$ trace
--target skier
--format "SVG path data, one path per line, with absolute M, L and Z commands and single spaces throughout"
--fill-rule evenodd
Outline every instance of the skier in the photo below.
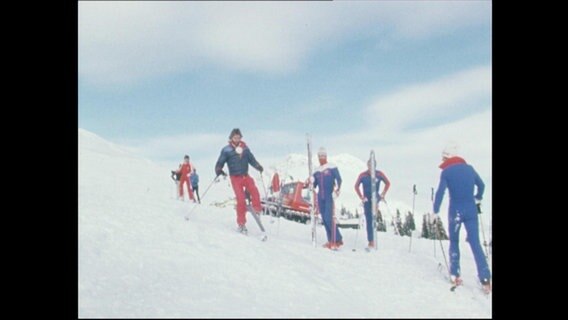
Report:
M 280 181 L 279 176 L 277 172 L 275 172 L 273 176 L 271 185 L 270 190 L 271 188 L 271 193 L 275 194 L 277 196 L 280 190 Z
M 250 194 L 253 210 L 259 214 L 262 210 L 259 192 L 254 182 L 253 178 L 248 175 L 248 166 L 249 164 L 262 173 L 263 168 L 257 161 L 247 145 L 241 140 L 242 136 L 241 132 L 237 127 L 231 131 L 229 138 L 229 144 L 222 149 L 215 167 L 215 171 L 217 176 L 221 175 L 226 176 L 226 174 L 223 170 L 224 164 L 227 163 L 232 186 L 236 197 L 237 203 L 236 207 L 238 231 L 243 233 L 247 233 L 246 222 L 246 216 L 245 189 Z
M 461 284 L 460 269 L 459 235 L 461 224 L 464 223 L 467 233 L 467 238 L 475 259 L 478 276 L 484 292 L 489 293 L 491 289 L 490 279 L 491 274 L 480 243 L 476 203 L 482 200 L 485 185 L 474 168 L 463 159 L 457 155 L 458 145 L 451 142 L 442 152 L 443 163 L 439 166 L 442 170 L 438 187 L 433 205 L 434 219 L 438 219 L 438 213 L 446 188 L 448 188 L 450 200 L 448 216 L 449 236 L 450 241 L 449 252 L 451 281 L 456 286 Z M 477 191 L 474 197 L 474 186 L 477 186 Z
M 199 177 L 197 173 L 195 168 L 194 167 L 191 175 L 190 178 L 192 188 L 196 195 L 198 200 L 198 203 L 200 203 L 200 198 L 198 190 L 200 188 L 198 187 L 199 181 Z
M 171 170 L 171 177 L 175 184 L 174 191 L 175 196 L 178 200 L 179 199 L 178 195 L 179 193 L 178 188 L 179 190 L 179 182 L 181 174 L 177 173 L 177 170 Z
M 176 191 L 179 187 L 180 176 L 181 176 L 178 172 L 178 170 L 171 170 L 171 177 L 174 181 L 176 185 Z
M 373 224 L 373 215 L 371 207 L 371 196 L 372 198 L 371 183 L 372 179 L 371 176 L 372 164 L 370 160 L 367 163 L 368 170 L 361 173 L 358 177 L 355 184 L 355 190 L 364 205 L 364 212 L 366 220 L 368 245 L 368 248 L 375 248 Z M 390 187 L 390 182 L 384 173 L 379 170 L 375 171 L 376 186 L 377 204 L 380 200 L 384 199 L 387 192 Z M 385 185 L 383 191 L 379 194 L 380 181 L 384 181 Z M 361 183 L 363 186 L 363 194 L 361 194 L 360 189 Z
M 337 167 L 333 164 L 327 162 L 327 151 L 323 147 L 318 150 L 318 158 L 320 165 L 315 171 L 310 179 L 313 181 L 313 187 L 318 189 L 317 195 L 319 212 L 326 230 L 327 238 L 328 242 L 323 245 L 325 248 L 336 249 L 343 245 L 342 236 L 337 225 L 334 220 L 334 192 L 336 197 L 339 196 L 342 180 Z
M 187 187 L 189 199 L 195 203 L 195 201 L 190 181 L 189 182 L 190 174 L 192 171 L 193 166 L 190 162 L 190 159 L 188 155 L 185 155 L 183 163 L 179 165 L 179 169 L 175 173 L 180 174 L 179 189 L 179 199 L 183 201 L 184 199 L 184 194 L 183 189 L 184 183 Z

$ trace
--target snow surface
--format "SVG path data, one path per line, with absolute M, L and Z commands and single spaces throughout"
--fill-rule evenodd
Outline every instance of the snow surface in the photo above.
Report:
M 249 235 L 244 236 L 236 232 L 235 211 L 232 206 L 215 206 L 211 203 L 229 203 L 233 195 L 227 179 L 214 183 L 200 205 L 193 210 L 187 222 L 183 217 L 196 205 L 174 199 L 174 184 L 170 177 L 170 168 L 161 167 L 145 159 L 131 155 L 122 148 L 104 140 L 92 133 L 79 128 L 79 317 L 231 317 L 242 318 L 275 317 L 389 317 L 447 317 L 452 318 L 491 317 L 492 300 L 479 292 L 474 262 L 463 231 L 461 245 L 463 286 L 452 292 L 438 265 L 444 265 L 439 242 L 415 238 L 409 253 L 409 237 L 394 236 L 389 225 L 388 233 L 378 232 L 379 250 L 368 253 L 363 250 L 366 243 L 364 230 L 342 229 L 345 245 L 340 251 L 331 251 L 320 247 L 326 241 L 323 227 L 318 227 L 318 248 L 311 246 L 309 225 L 262 216 L 269 238 L 266 243 L 259 240 L 260 232 L 251 216 L 247 216 Z M 199 177 L 201 196 L 214 177 L 205 175 Z M 417 231 L 422 218 L 416 217 Z M 448 241 L 442 241 L 447 254 Z M 305 174 L 299 172 L 293 174 L 303 178 Z M 262 183 L 256 182 L 262 195 Z M 342 155 L 345 161 L 350 161 L 349 156 Z

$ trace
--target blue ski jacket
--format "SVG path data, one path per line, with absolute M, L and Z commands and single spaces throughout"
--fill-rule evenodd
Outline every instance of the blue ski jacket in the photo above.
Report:
M 314 182 L 314 188 L 318 187 L 318 198 L 323 199 L 331 196 L 335 186 L 337 183 L 337 189 L 340 189 L 342 181 L 340 174 L 337 167 L 333 164 L 327 163 L 317 168 L 313 174 Z
M 433 206 L 434 213 L 438 213 L 441 205 L 446 188 L 449 190 L 450 203 L 449 208 L 450 215 L 454 214 L 459 210 L 463 211 L 463 214 L 475 214 L 476 210 L 475 199 L 481 200 L 483 195 L 485 186 L 478 174 L 471 165 L 467 164 L 461 157 L 452 157 L 443 162 L 439 167 L 442 169 L 439 185 L 437 189 Z M 477 186 L 477 191 L 474 196 L 474 186 Z
M 215 171 L 217 175 L 221 174 L 225 163 L 228 165 L 229 173 L 231 176 L 242 175 L 248 175 L 248 166 L 249 164 L 258 170 L 262 172 L 263 170 L 262 166 L 258 163 L 254 156 L 246 144 L 242 141 L 237 145 L 233 145 L 229 140 L 229 144 L 222 149 L 219 157 L 215 167 Z M 239 155 L 236 150 L 237 146 L 242 148 L 242 153 Z
M 192 173 L 190 176 L 190 178 L 192 186 L 198 186 L 199 181 L 199 177 L 197 173 Z
M 369 170 L 366 170 L 359 175 L 356 181 L 355 186 L 355 190 L 360 198 L 366 197 L 370 201 L 372 196 L 371 185 L 372 179 Z M 390 186 L 390 182 L 386 176 L 382 171 L 377 170 L 375 171 L 376 187 L 377 201 L 381 200 L 379 193 L 380 182 L 384 180 L 385 186 L 384 191 L 386 192 Z M 360 189 L 361 183 L 363 186 L 363 194 L 361 194 Z

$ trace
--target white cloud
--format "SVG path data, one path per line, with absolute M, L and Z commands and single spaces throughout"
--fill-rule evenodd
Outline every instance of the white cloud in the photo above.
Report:
M 367 109 L 369 124 L 379 124 L 382 132 L 391 132 L 396 133 L 405 128 L 416 124 L 438 119 L 452 115 L 458 116 L 467 113 L 470 109 L 479 110 L 479 99 L 489 100 L 491 96 L 491 89 L 492 83 L 490 66 L 480 66 L 453 74 L 427 83 L 420 83 L 403 87 L 396 91 L 377 98 Z
M 398 36 L 415 39 L 429 37 L 434 35 L 451 33 L 455 32 L 457 27 L 473 25 L 483 21 L 487 21 L 491 18 L 489 13 L 491 6 L 491 1 L 412 1 L 394 2 L 387 1 L 391 6 L 392 16 L 395 17 L 393 23 Z
M 390 198 L 403 201 L 408 204 L 412 204 L 412 185 L 416 183 L 419 193 L 416 200 L 416 210 L 427 211 L 431 210 L 430 195 L 430 187 L 437 188 L 440 172 L 438 166 L 441 162 L 441 153 L 446 144 L 451 140 L 458 142 L 460 149 L 460 155 L 464 157 L 466 161 L 474 166 L 486 184 L 486 191 L 484 205 L 486 210 L 490 215 L 491 203 L 492 141 L 491 111 L 488 107 L 486 111 L 449 123 L 415 132 L 399 132 L 388 139 L 376 135 L 372 128 L 367 127 L 360 131 L 345 135 L 313 136 L 315 146 L 326 146 L 329 154 L 348 153 L 357 157 L 362 160 L 368 159 L 370 150 L 375 150 L 379 168 L 385 172 L 392 183 Z M 449 204 L 447 194 L 443 205 Z M 305 149 L 297 149 L 301 152 Z
M 181 2 L 79 2 L 79 71 L 81 80 L 102 85 L 127 84 L 158 76 L 192 71 L 202 66 L 214 66 L 251 73 L 278 74 L 288 73 L 298 69 L 315 50 L 323 45 L 336 44 L 354 33 L 385 31 L 392 37 L 422 39 L 444 32 L 455 31 L 461 27 L 483 22 L 483 18 L 488 16 L 489 4 L 482 2 L 449 2 L 444 1 L 394 2 L 389 1 L 363 2 Z
M 130 151 L 148 158 L 162 162 L 168 162 L 172 163 L 181 162 L 185 154 L 189 154 L 192 160 L 201 158 L 204 156 L 212 157 L 214 153 L 220 151 L 221 145 L 218 143 L 227 142 L 226 137 L 219 134 L 195 133 L 189 134 L 180 134 L 176 135 L 155 137 L 147 139 L 122 140 L 117 142 L 123 145 L 127 145 Z M 219 144 L 219 150 L 211 147 Z
M 229 131 L 225 134 L 194 133 L 155 137 L 147 139 L 124 139 L 117 142 L 129 151 L 158 162 L 173 165 L 182 160 L 184 155 L 188 154 L 198 167 L 202 165 L 209 166 L 212 171 L 221 150 L 228 142 Z M 305 149 L 305 134 L 276 130 L 254 130 L 248 131 L 241 127 L 243 135 L 243 141 L 246 142 L 262 164 L 269 164 L 281 161 L 283 155 Z

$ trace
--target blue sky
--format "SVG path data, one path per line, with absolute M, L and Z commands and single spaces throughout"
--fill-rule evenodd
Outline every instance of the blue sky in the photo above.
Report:
M 259 160 L 269 163 L 278 161 L 291 152 L 305 152 L 305 132 L 311 132 L 315 145 L 326 145 L 330 153 L 349 153 L 366 160 L 369 149 L 374 148 L 394 171 L 409 157 L 421 159 L 414 164 L 418 173 L 414 177 L 400 176 L 403 182 L 437 180 L 440 151 L 450 139 L 462 145 L 464 156 L 478 166 L 487 181 L 491 176 L 491 1 L 376 1 L 332 2 L 145 2 L 79 2 L 79 126 L 158 162 L 176 164 L 186 153 L 205 167 L 211 166 L 232 128 L 239 127 Z M 434 173 L 422 174 L 425 169 Z

